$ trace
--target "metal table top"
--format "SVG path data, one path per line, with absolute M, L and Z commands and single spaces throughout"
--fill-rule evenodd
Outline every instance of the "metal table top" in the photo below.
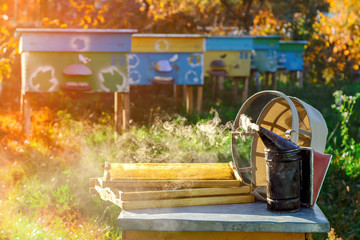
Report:
M 274 213 L 266 210 L 266 203 L 260 202 L 251 203 L 216 205 L 168 208 L 146 209 L 142 209 L 127 211 L 122 211 L 118 219 L 118 225 L 120 230 L 147 231 L 202 231 L 229 232 L 302 232 L 306 233 L 315 232 L 330 232 L 330 224 L 325 216 L 317 205 L 312 208 L 302 208 L 301 211 L 293 213 Z

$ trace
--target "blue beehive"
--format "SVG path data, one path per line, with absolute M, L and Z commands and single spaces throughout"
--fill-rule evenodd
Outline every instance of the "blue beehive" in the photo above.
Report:
M 305 49 L 305 47 L 308 42 L 306 41 L 280 41 L 280 47 L 279 45 L 278 55 L 279 63 L 288 71 L 302 71 L 303 69 L 303 53 Z
M 172 83 L 176 85 L 203 85 L 204 72 L 203 71 L 203 52 L 205 51 L 204 36 L 197 34 L 134 34 L 132 37 L 132 52 L 129 57 L 130 85 L 150 85 L 154 83 Z

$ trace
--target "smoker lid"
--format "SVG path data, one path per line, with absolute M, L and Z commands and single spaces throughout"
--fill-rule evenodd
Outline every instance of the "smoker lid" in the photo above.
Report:
M 328 130 L 324 119 L 320 112 L 308 104 L 294 97 L 290 97 L 278 91 L 273 91 L 269 90 L 256 93 L 245 102 L 239 111 L 233 125 L 232 142 L 232 153 L 235 164 L 244 182 L 257 186 L 266 186 L 266 166 L 264 150 L 265 146 L 259 138 L 257 134 L 253 134 L 247 138 L 252 141 L 249 159 L 240 158 L 239 150 L 239 141 L 242 141 L 235 131 L 239 126 L 240 115 L 244 114 L 250 117 L 252 121 L 282 137 L 287 138 L 297 145 L 304 147 L 310 147 L 320 153 L 324 153 Z

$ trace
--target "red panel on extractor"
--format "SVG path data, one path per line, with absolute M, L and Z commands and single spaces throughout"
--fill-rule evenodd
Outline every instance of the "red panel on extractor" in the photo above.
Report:
M 324 154 L 314 151 L 313 154 L 314 154 L 313 163 L 313 201 L 312 206 L 315 204 L 319 194 L 322 185 L 327 171 L 332 157 L 332 155 L 328 154 Z

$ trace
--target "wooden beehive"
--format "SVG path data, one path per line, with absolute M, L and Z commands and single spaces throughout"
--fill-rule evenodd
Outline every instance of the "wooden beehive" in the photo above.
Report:
M 209 76 L 208 71 L 212 70 L 211 62 L 215 60 L 221 60 L 225 65 L 225 69 L 228 76 L 233 77 L 246 77 L 250 76 L 251 55 L 251 51 L 253 48 L 253 39 L 249 36 L 212 36 L 207 38 L 206 39 L 206 51 L 204 54 L 204 72 L 205 76 Z
M 243 184 L 232 163 L 145 163 L 141 164 L 131 163 L 105 163 L 103 166 L 105 175 L 101 178 L 94 178 L 90 179 L 90 192 L 99 196 L 104 200 L 110 201 L 118 205 L 125 210 L 147 208 L 154 208 L 205 205 L 253 202 L 254 198 L 251 194 L 253 187 Z

